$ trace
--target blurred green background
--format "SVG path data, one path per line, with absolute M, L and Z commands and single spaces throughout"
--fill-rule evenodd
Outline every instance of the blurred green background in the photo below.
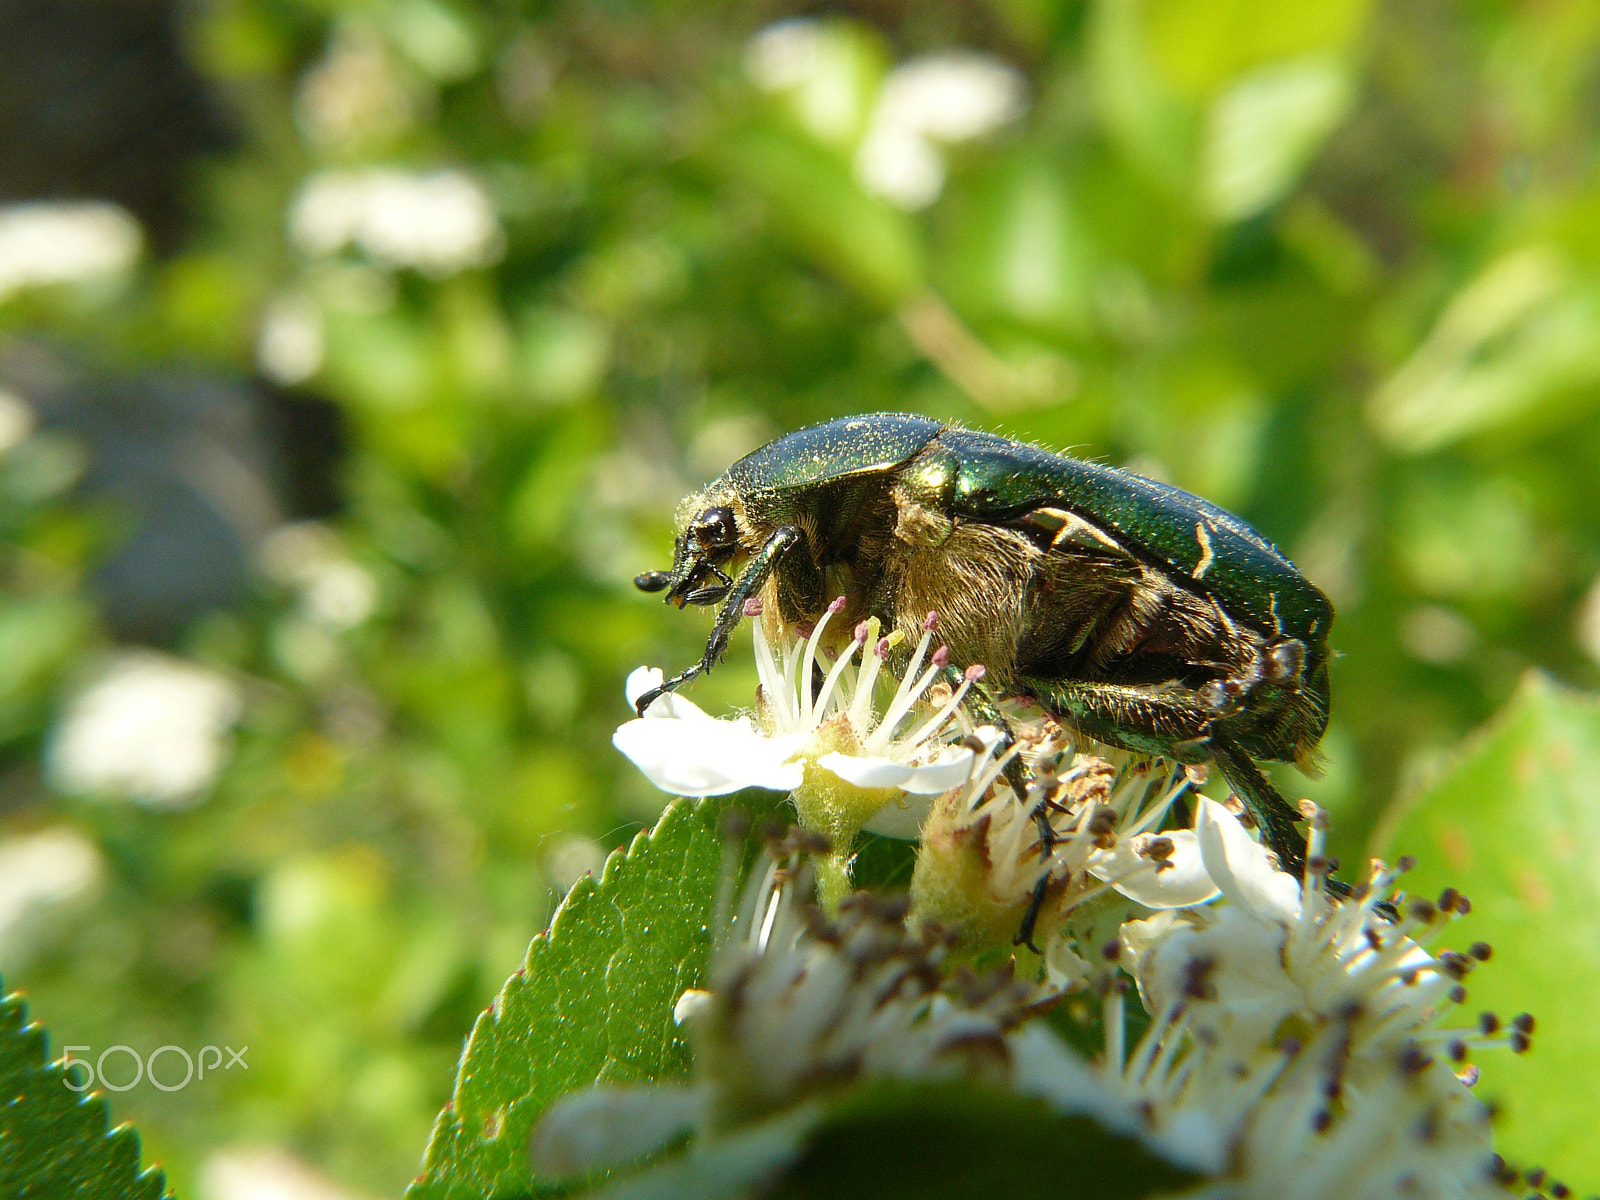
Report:
M 1235 509 L 1281 545 L 1339 607 L 1326 775 L 1283 784 L 1330 806 L 1348 863 L 1391 800 L 1417 786 L 1533 665 L 1587 689 L 1600 673 L 1600 5 L 1426 0 L 875 0 L 827 5 L 425 0 L 16 0 L 0 16 L 0 968 L 62 1044 L 249 1048 L 248 1065 L 168 1093 L 143 1083 L 113 1099 L 185 1195 L 234 1200 L 271 1172 L 334 1196 L 395 1195 L 412 1175 L 465 1034 L 571 880 L 653 818 L 663 800 L 610 750 L 630 668 L 688 663 L 709 627 L 633 591 L 632 575 L 667 564 L 675 501 L 744 452 L 794 426 L 854 411 L 915 410 L 1129 466 Z M 750 701 L 753 675 L 737 649 L 693 694 L 706 707 Z

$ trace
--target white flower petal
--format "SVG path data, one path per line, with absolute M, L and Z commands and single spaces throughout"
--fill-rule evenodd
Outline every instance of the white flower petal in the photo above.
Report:
M 1240 906 L 1261 920 L 1289 923 L 1298 919 L 1301 909 L 1301 883 L 1292 876 L 1274 867 L 1265 848 L 1253 839 L 1238 820 L 1222 805 L 1206 797 L 1201 797 L 1196 829 L 1205 870 L 1231 902 Z
M 664 672 L 659 668 L 641 666 L 632 671 L 625 682 L 625 695 L 630 706 L 636 707 L 640 697 L 653 688 L 661 685 L 665 680 Z
M 715 723 L 717 719 L 711 716 L 692 702 L 674 692 L 664 694 L 652 702 L 645 714 L 646 719 L 667 719 L 695 722 Z M 625 684 L 625 692 L 630 706 L 636 707 L 639 698 L 653 688 L 658 687 L 664 682 L 663 672 L 658 668 L 640 667 L 630 674 Z
M 922 825 L 933 803 L 933 795 L 907 795 L 887 803 L 863 827 L 866 831 L 882 836 L 905 840 L 915 840 L 920 836 Z
M 831 752 L 818 759 L 818 765 L 857 787 L 876 789 L 904 788 L 912 773 L 912 768 L 902 763 L 879 756 L 858 756 Z
M 804 744 L 804 737 L 793 735 L 769 739 L 756 732 L 747 718 L 725 721 L 712 720 L 695 708 L 696 718 L 686 720 L 653 715 L 625 723 L 613 734 L 613 744 L 636 764 L 657 787 L 675 794 L 689 796 L 721 795 L 751 786 L 790 791 L 804 779 L 803 764 L 789 761 Z
M 1173 842 L 1173 852 L 1163 869 L 1153 869 L 1150 860 L 1137 854 L 1127 838 L 1119 839 L 1115 849 L 1102 855 L 1089 865 L 1090 873 L 1102 880 L 1122 880 L 1113 885 L 1119 893 L 1148 908 L 1159 909 L 1186 907 L 1203 903 L 1219 894 L 1219 889 L 1205 869 L 1197 836 L 1192 830 L 1164 831 L 1160 836 Z
M 970 772 L 972 751 L 964 747 L 945 747 L 933 762 L 925 764 L 908 764 L 881 756 L 867 755 L 857 756 L 831 752 L 818 759 L 819 765 L 855 786 L 863 788 L 897 788 L 919 795 L 938 795 L 965 783 Z
M 972 770 L 973 751 L 964 746 L 947 746 L 942 749 L 933 761 L 915 766 L 911 778 L 904 786 L 907 791 L 921 795 L 937 795 L 961 786 L 966 782 Z

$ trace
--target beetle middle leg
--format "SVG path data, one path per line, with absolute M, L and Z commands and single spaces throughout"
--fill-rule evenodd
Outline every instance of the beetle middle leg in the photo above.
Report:
M 756 552 L 728 589 L 701 660 L 677 676 L 641 695 L 636 703 L 636 710 L 641 717 L 651 704 L 661 696 L 673 691 L 695 677 L 710 671 L 725 651 L 732 632 L 742 618 L 745 602 L 761 590 L 785 553 L 803 537 L 796 526 L 782 526 L 777 529 Z
M 1047 707 L 1094 738 L 1138 752 L 1190 762 L 1214 759 L 1261 829 L 1268 848 L 1276 854 L 1285 869 L 1300 877 L 1304 872 L 1303 839 L 1296 826 L 1299 815 L 1264 776 L 1251 757 L 1226 732 L 1216 729 L 1217 710 L 1186 689 L 1154 690 L 1148 687 L 1081 681 L 1031 684 Z
M 980 686 L 972 686 L 964 703 L 977 722 L 994 726 L 1000 735 L 994 753 L 1004 756 L 1016 743 L 1016 737 L 1008 722 L 986 690 Z M 1049 875 L 1047 871 L 1035 884 L 1027 909 L 1013 941 L 1013 945 L 1025 945 L 1036 953 L 1043 953 L 1033 942 L 1033 934 L 1049 892 Z M 1047 798 L 1033 807 L 1032 815 L 1039 833 L 1041 861 L 1047 861 L 1052 853 L 1057 839 L 1049 817 Z M 1020 755 L 1013 755 L 1005 765 L 1004 774 L 1019 802 L 1026 803 L 1029 789 L 1028 776 Z M 953 667 L 945 667 L 944 679 L 952 688 L 959 687 L 963 676 Z

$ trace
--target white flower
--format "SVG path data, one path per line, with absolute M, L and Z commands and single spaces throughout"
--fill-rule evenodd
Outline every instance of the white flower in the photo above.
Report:
M 85 281 L 121 273 L 133 265 L 140 252 L 143 238 L 139 224 L 124 208 L 108 202 L 29 202 L 0 207 L 0 302 L 24 288 Z
M 31 437 L 36 425 L 35 414 L 27 402 L 15 393 L 0 387 L 0 456 Z
M 206 1158 L 200 1172 L 200 1194 L 207 1200 L 366 1200 L 366 1194 L 351 1192 L 284 1149 L 273 1146 L 234 1145 L 213 1153 Z
M 1069 751 L 1019 725 L 1019 745 L 1045 743 L 1031 757 L 1032 784 L 1026 801 L 1019 800 L 1002 773 L 1019 748 L 995 758 L 1000 735 L 992 727 L 979 730 L 973 739 L 982 749 L 966 785 L 939 798 L 925 825 L 911 890 L 918 919 L 935 921 L 955 930 L 970 948 L 1011 941 L 1041 882 L 1046 888 L 1044 905 L 1036 914 L 1053 982 L 1059 987 L 1081 980 L 1088 966 L 1070 945 L 1073 939 L 1063 921 L 1072 910 L 1113 890 L 1149 909 L 1203 904 L 1219 893 L 1203 866 L 1196 834 L 1190 830 L 1153 831 L 1192 782 L 1186 770 L 1164 775 L 1124 759 L 1120 769 L 1102 756 Z M 1053 844 L 1046 855 L 1036 814 L 1042 810 L 1049 818 Z
M 372 31 L 351 23 L 335 34 L 322 58 L 311 65 L 301 78 L 295 94 L 295 115 L 302 131 L 313 147 L 342 151 L 389 142 L 408 130 L 415 118 L 419 100 L 401 77 L 379 37 Z
M 707 989 L 689 988 L 674 1005 L 674 1019 L 688 1031 L 695 1053 L 695 1083 L 639 1088 L 601 1087 L 568 1095 L 545 1114 L 531 1140 L 535 1169 L 549 1175 L 620 1166 L 693 1131 L 702 1144 L 786 1112 L 804 1123 L 816 1100 L 872 1080 L 964 1080 L 1041 1098 L 1059 1113 L 1089 1116 L 1106 1128 L 1142 1139 L 1171 1161 L 1204 1168 L 1223 1160 L 1225 1146 L 1217 1136 L 1195 1156 L 1196 1137 L 1184 1148 L 1152 1134 L 1147 1119 L 1104 1077 L 1042 1024 L 1030 1021 L 1043 994 L 1003 969 L 982 974 L 947 969 L 948 939 L 931 930 L 907 931 L 903 902 L 857 892 L 834 918 L 819 912 L 812 898 L 817 839 L 793 830 L 765 859 L 744 888 L 731 922 L 720 933 Z
M 1018 118 L 1024 110 L 1028 86 L 1018 70 L 988 55 L 959 50 L 914 59 L 896 68 L 886 79 L 880 92 L 874 120 L 944 142 L 957 142 L 982 136 Z
M 287 294 L 271 301 L 263 313 L 257 335 L 255 350 L 256 362 L 264 376 L 288 388 L 304 382 L 321 370 L 326 348 L 321 314 L 312 298 L 301 294 Z
M 333 633 L 348 630 L 364 622 L 378 606 L 378 584 L 372 573 L 346 555 L 335 532 L 318 522 L 308 521 L 281 525 L 265 538 L 257 554 L 264 572 L 276 582 L 298 588 L 300 611 L 314 624 Z
M 1510 1038 L 1438 1026 L 1439 1016 L 1466 995 L 1458 982 L 1488 948 L 1476 945 L 1471 954 L 1429 953 L 1421 944 L 1470 906 L 1451 891 L 1437 905 L 1415 901 L 1395 920 L 1380 914 L 1377 904 L 1396 874 L 1374 863 L 1374 877 L 1360 895 L 1339 899 L 1327 889 L 1323 815 L 1312 807 L 1305 882 L 1280 871 L 1225 807 L 1202 798 L 1196 826 L 1202 859 L 1227 901 L 1218 907 L 1163 912 L 1122 927 L 1123 964 L 1134 976 L 1153 1023 L 1125 1063 L 1120 1043 L 1121 992 L 1109 991 L 1107 1068 L 1162 1124 L 1183 1123 L 1199 1112 L 1231 1132 L 1242 1195 L 1298 1200 L 1325 1197 L 1447 1197 L 1499 1194 L 1486 1110 L 1468 1091 L 1477 1071 L 1464 1065 L 1469 1045 L 1502 1039 L 1522 1050 L 1532 1023 L 1520 1017 Z M 1439 1055 L 1461 1067 L 1458 1078 Z
M 447 170 L 426 174 L 372 167 L 364 170 L 327 170 L 314 175 L 304 185 L 290 212 L 290 235 L 295 244 L 307 254 L 319 256 L 334 253 L 349 243 L 358 246 L 379 263 L 392 267 L 412 267 L 432 276 L 444 276 L 496 261 L 504 249 L 504 237 L 489 197 L 477 181 L 459 171 Z
M 615 731 L 612 742 L 658 787 L 674 794 L 690 796 L 720 795 L 750 787 L 790 791 L 804 780 L 804 764 L 797 759 L 809 739 L 801 733 L 772 738 L 757 731 L 749 716 L 715 719 L 678 693 L 666 693 L 651 704 L 643 718 L 629 721 Z M 665 680 L 659 668 L 639 667 L 628 676 L 625 690 L 630 705 Z
M 143 650 L 126 653 L 96 682 L 72 700 L 54 732 L 47 753 L 47 766 L 53 784 L 66 793 L 127 798 L 155 807 L 175 808 L 194 803 L 220 770 L 227 754 L 226 733 L 240 715 L 243 700 L 238 685 L 219 673 L 161 654 Z
M 866 133 L 856 151 L 855 174 L 866 189 L 905 209 L 916 210 L 927 206 L 939 195 L 945 180 L 945 163 L 936 143 L 954 143 L 982 136 L 1020 117 L 1025 105 L 1026 83 L 1017 70 L 993 58 L 970 52 L 960 51 L 915 59 L 898 67 L 884 81 Z
M 103 859 L 97 847 L 80 833 L 66 826 L 0 839 L 0 962 L 13 967 L 36 943 L 35 931 L 29 928 L 36 913 L 85 897 L 99 886 L 103 873 Z
M 969 670 L 967 679 L 932 715 L 920 720 L 914 710 L 943 670 L 947 653 L 926 654 L 934 622 L 928 622 L 901 683 L 880 718 L 875 705 L 875 691 L 886 657 L 897 638 L 878 638 L 876 620 L 864 621 L 817 689 L 813 670 L 829 621 L 843 609 L 842 599 L 831 604 L 805 640 L 785 640 L 775 653 L 760 620 L 752 622 L 760 687 L 757 722 L 749 716 L 715 719 L 675 692 L 660 696 L 640 719 L 625 723 L 612 741 L 661 789 L 681 795 L 715 795 L 751 786 L 793 791 L 807 779 L 807 763 L 859 790 L 931 796 L 962 784 L 973 758 L 970 748 L 936 742 L 981 670 Z M 630 676 L 626 688 L 630 704 L 663 680 L 660 670 L 641 667 Z M 881 794 L 871 806 L 874 813 L 892 798 Z

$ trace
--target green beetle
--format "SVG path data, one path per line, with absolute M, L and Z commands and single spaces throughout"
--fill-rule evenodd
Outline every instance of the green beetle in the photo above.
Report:
M 715 665 L 752 596 L 788 624 L 816 620 L 831 597 L 846 596 L 849 621 L 874 615 L 915 642 L 926 614 L 934 611 L 954 662 L 985 665 L 985 685 L 1001 694 L 1028 694 L 1063 722 L 1102 742 L 1187 763 L 1215 761 L 1249 808 L 1286 869 L 1305 870 L 1296 813 L 1259 771 L 1257 759 L 1311 765 L 1328 720 L 1331 603 L 1270 543 L 1239 518 L 1187 492 L 1120 470 L 915 415 L 873 414 L 838 419 L 787 435 L 750 454 L 679 507 L 673 569 L 639 575 L 635 584 L 676 604 L 722 605 L 701 661 L 639 700 L 638 709 Z

